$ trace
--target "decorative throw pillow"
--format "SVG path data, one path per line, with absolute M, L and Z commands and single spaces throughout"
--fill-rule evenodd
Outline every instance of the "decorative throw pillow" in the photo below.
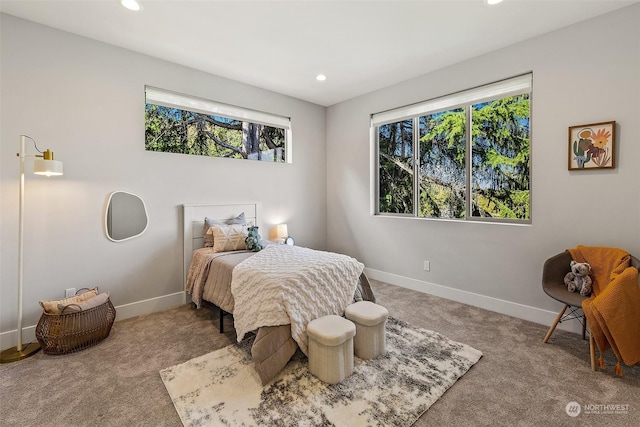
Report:
M 104 292 L 88 299 L 82 302 L 65 305 L 61 304 L 58 305 L 58 309 L 61 314 L 65 314 L 77 312 L 86 310 L 104 304 L 109 298 L 109 292 Z
M 245 213 L 243 212 L 236 217 L 225 221 L 224 223 L 207 217 L 205 217 L 204 224 L 203 232 L 204 242 L 204 247 L 214 247 L 214 238 L 213 234 L 209 233 L 208 234 L 208 230 L 215 225 L 245 224 L 246 222 Z
M 81 294 L 59 300 L 38 301 L 39 303 L 47 314 L 60 314 L 59 311 L 58 306 L 61 305 L 63 306 L 71 304 L 77 304 L 85 301 L 98 295 L 98 287 L 95 287 Z
M 211 226 L 210 230 L 214 238 L 213 252 L 222 252 L 242 250 L 246 250 L 246 245 L 245 240 L 248 235 L 248 229 L 252 224 L 236 224 L 232 225 Z

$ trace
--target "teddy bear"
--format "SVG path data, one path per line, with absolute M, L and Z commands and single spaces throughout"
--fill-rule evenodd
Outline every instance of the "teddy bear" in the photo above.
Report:
M 252 226 L 248 228 L 248 235 L 245 239 L 245 244 L 246 242 L 247 249 L 252 251 L 257 252 L 264 248 L 261 240 L 261 236 L 259 235 L 257 226 Z
M 588 263 L 579 263 L 573 260 L 572 260 L 570 264 L 571 271 L 565 275 L 564 282 L 569 292 L 579 292 L 581 296 L 586 296 L 590 295 L 592 288 L 592 280 L 589 275 L 591 268 Z

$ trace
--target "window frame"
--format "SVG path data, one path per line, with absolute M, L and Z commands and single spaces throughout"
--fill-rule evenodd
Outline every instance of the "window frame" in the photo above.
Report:
M 245 122 L 279 128 L 284 130 L 285 142 L 285 157 L 284 162 L 273 162 L 276 163 L 288 164 L 293 163 L 292 134 L 291 118 L 284 116 L 219 102 L 203 98 L 159 88 L 153 86 L 145 85 L 145 105 L 150 104 L 187 111 L 205 114 Z
M 371 173 L 372 180 L 370 192 L 371 201 L 370 208 L 372 216 L 410 218 L 429 220 L 473 222 L 486 223 L 503 223 L 519 225 L 527 225 L 532 223 L 532 143 L 532 127 L 533 71 L 527 73 L 425 101 L 377 113 L 371 114 L 370 119 Z M 473 146 L 472 129 L 472 115 L 473 105 L 486 102 L 523 94 L 529 94 L 529 217 L 525 219 L 499 218 L 472 216 L 472 163 L 471 155 Z M 419 217 L 420 201 L 420 182 L 418 178 L 420 172 L 419 117 L 462 107 L 465 112 L 465 129 L 467 137 L 465 143 L 465 218 L 457 218 Z M 412 118 L 413 122 L 413 214 L 380 212 L 380 179 L 379 126 Z

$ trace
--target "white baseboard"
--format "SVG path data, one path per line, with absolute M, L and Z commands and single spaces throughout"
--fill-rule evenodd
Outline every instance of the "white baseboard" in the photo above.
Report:
M 368 268 L 365 268 L 365 272 L 369 278 L 402 287 L 477 307 L 548 326 L 552 324 L 559 313 L 483 295 L 415 279 Z M 575 333 L 581 333 L 581 326 L 579 322 L 563 322 L 556 328 Z
M 133 317 L 148 314 L 159 311 L 186 303 L 186 292 L 178 292 L 171 294 L 152 298 L 132 303 L 116 306 L 116 321 L 122 320 Z M 0 333 L 0 348 L 2 350 L 16 346 L 18 341 L 17 330 L 13 330 Z M 23 345 L 36 341 L 35 334 L 36 325 L 23 327 Z
M 544 325 L 550 325 L 558 314 L 555 312 L 500 299 L 419 280 L 377 270 L 365 268 L 366 275 L 372 279 L 459 302 Z M 185 291 L 175 293 L 127 304 L 116 306 L 117 317 L 116 321 L 159 311 L 186 303 L 187 299 Z M 12 330 L 0 333 L 0 349 L 5 349 L 17 345 L 17 330 Z M 35 341 L 35 325 L 23 328 L 23 344 Z M 581 328 L 578 322 L 559 323 L 558 328 L 575 333 L 581 333 Z
M 180 292 L 152 298 L 124 305 L 116 306 L 116 321 L 159 311 L 186 303 L 186 292 Z

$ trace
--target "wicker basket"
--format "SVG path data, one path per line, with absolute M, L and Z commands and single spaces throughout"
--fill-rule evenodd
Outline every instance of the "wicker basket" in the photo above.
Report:
M 82 350 L 97 344 L 108 336 L 115 319 L 116 309 L 108 298 L 104 304 L 82 311 L 59 314 L 51 314 L 43 313 L 36 327 L 35 335 L 42 348 L 44 353 L 54 355 L 65 354 Z

